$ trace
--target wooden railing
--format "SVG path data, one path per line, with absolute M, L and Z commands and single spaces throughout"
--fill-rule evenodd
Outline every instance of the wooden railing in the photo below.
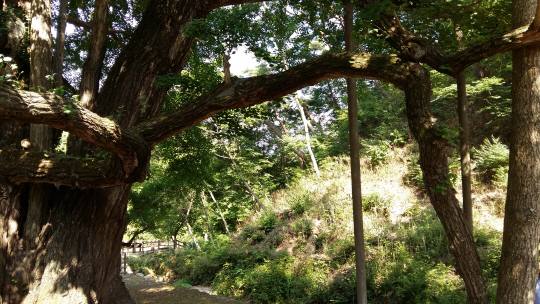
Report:
M 168 250 L 169 248 L 173 248 L 174 243 L 170 241 L 154 240 L 143 240 L 141 241 L 134 241 L 131 247 L 127 248 L 127 247 L 123 248 L 121 252 L 121 270 L 120 268 L 121 273 L 127 273 L 127 254 L 136 254 L 138 255 L 150 253 L 154 253 L 160 250 Z

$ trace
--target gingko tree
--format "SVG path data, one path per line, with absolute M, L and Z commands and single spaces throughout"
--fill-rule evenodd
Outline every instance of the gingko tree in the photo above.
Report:
M 0 86 L 0 267 L 0 296 L 4 303 L 133 303 L 119 275 L 121 240 L 126 227 L 126 211 L 131 185 L 146 178 L 152 149 L 159 143 L 222 111 L 248 107 L 285 96 L 305 87 L 333 78 L 370 78 L 390 83 L 404 91 L 409 127 L 420 147 L 420 163 L 429 197 L 444 227 L 459 273 L 464 280 L 470 303 L 486 303 L 487 297 L 476 249 L 470 230 L 448 178 L 447 152 L 449 147 L 444 128 L 430 112 L 430 77 L 426 66 L 455 77 L 467 67 L 488 56 L 537 43 L 540 39 L 538 28 L 525 25 L 506 33 L 494 35 L 482 42 L 474 42 L 462 51 L 449 53 L 438 47 L 435 41 L 420 37 L 403 26 L 393 8 L 364 3 L 356 3 L 364 12 L 366 7 L 379 8 L 370 22 L 394 48 L 394 53 L 328 52 L 290 66 L 288 70 L 249 78 L 231 78 L 230 83 L 222 83 L 167 112 L 161 111 L 169 87 L 156 84 L 157 77 L 182 72 L 196 38 L 191 31 L 205 22 L 204 18 L 226 6 L 230 9 L 259 0 L 189 0 L 183 1 L 153 0 L 134 3 L 133 13 L 141 16 L 133 32 L 115 30 L 114 26 L 127 23 L 111 19 L 108 12 L 123 11 L 121 5 L 105 0 L 96 0 L 93 9 L 82 21 L 89 31 L 89 42 L 76 47 L 87 47 L 79 87 L 80 103 L 54 93 L 25 90 L 20 82 L 25 75 Z M 1 42 L 2 54 L 18 51 L 10 57 L 20 61 L 17 68 L 3 57 L 2 66 L 3 75 L 13 74 L 18 68 L 31 75 L 35 70 L 24 67 L 24 45 L 15 45 L 21 36 L 22 14 L 5 10 L 0 18 L 10 21 L 6 34 L 10 43 Z M 27 124 L 42 124 L 70 133 L 67 155 L 59 155 L 41 149 L 28 135 Z M 55 184 L 47 194 L 49 205 L 32 213 L 28 192 L 36 184 Z M 38 66 L 51 45 L 43 47 L 30 47 L 31 58 L 36 58 L 33 66 Z M 108 38 L 115 37 L 115 52 L 108 52 Z M 35 0 L 33 7 L 46 7 L 46 1 Z M 29 221 L 35 234 L 28 240 Z M 327 2 L 340 11 L 341 2 Z M 5 1 L 13 6 L 25 2 Z M 23 4 L 19 9 L 24 12 L 30 9 Z M 50 39 L 48 35 L 39 35 L 40 39 Z M 77 46 L 67 43 L 66 50 Z M 106 77 L 99 77 L 105 69 Z

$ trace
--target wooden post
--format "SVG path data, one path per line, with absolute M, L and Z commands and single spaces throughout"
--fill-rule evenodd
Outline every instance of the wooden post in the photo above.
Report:
M 132 252 L 135 253 L 136 247 L 136 242 L 133 242 L 132 246 L 133 248 L 132 247 Z
M 124 256 L 123 265 L 124 274 L 128 273 L 127 272 L 127 256 L 126 252 L 123 252 L 123 258 Z

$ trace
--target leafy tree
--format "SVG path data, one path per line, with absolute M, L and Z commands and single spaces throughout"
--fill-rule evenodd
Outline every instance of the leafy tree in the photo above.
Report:
M 193 30 L 201 28 L 204 18 L 220 12 L 222 7 L 260 1 L 254 0 L 175 1 L 153 0 L 121 5 L 105 0 L 96 0 L 92 9 L 87 2 L 70 2 L 69 15 L 77 15 L 88 29 L 79 33 L 76 46 L 67 39 L 66 49 L 86 51 L 66 53 L 66 61 L 73 57 L 73 69 L 81 67 L 81 104 L 53 94 L 20 90 L 21 82 L 4 83 L 0 88 L 0 118 L 2 122 L 0 161 L 0 268 L 8 270 L 0 274 L 0 297 L 8 303 L 56 302 L 61 303 L 133 303 L 119 277 L 119 253 L 126 222 L 127 203 L 132 183 L 144 180 L 149 170 L 151 151 L 160 143 L 225 110 L 248 107 L 283 97 L 304 87 L 334 78 L 351 77 L 375 79 L 393 84 L 405 92 L 406 111 L 410 129 L 419 143 L 420 163 L 429 197 L 444 227 L 460 274 L 465 282 L 470 303 L 485 303 L 487 299 L 475 246 L 448 179 L 447 151 L 449 147 L 447 129 L 437 122 L 430 109 L 430 75 L 424 65 L 454 77 L 470 65 L 495 54 L 537 43 L 540 38 L 539 27 L 521 27 L 507 33 L 484 31 L 467 40 L 466 49 L 451 55 L 454 49 L 445 45 L 446 27 L 429 26 L 445 23 L 443 15 L 423 23 L 424 18 L 436 13 L 430 7 L 443 11 L 461 11 L 466 8 L 451 2 L 413 2 L 394 13 L 402 3 L 361 1 L 357 3 L 364 16 L 357 19 L 357 27 L 374 34 L 373 43 L 366 51 L 378 53 L 335 53 L 344 46 L 331 43 L 330 52 L 319 55 L 289 34 L 294 25 L 285 22 L 270 33 L 262 31 L 261 40 L 246 39 L 250 46 L 279 68 L 269 74 L 222 83 L 165 113 L 161 113 L 169 87 L 157 85 L 158 76 L 182 73 L 196 39 L 205 39 Z M 21 123 L 45 124 L 70 133 L 68 156 L 53 154 L 20 143 L 27 136 Z M 267 5 L 271 8 L 276 4 L 276 11 L 260 9 L 259 25 L 264 24 L 264 18 L 288 17 L 287 6 L 304 7 L 310 18 L 324 20 L 342 10 L 340 3 L 329 1 L 293 1 Z M 50 195 L 53 204 L 38 214 L 26 213 L 30 204 L 25 183 L 57 184 L 57 192 Z M 283 57 L 268 52 L 269 42 L 278 44 L 298 43 L 290 55 L 307 54 L 296 61 L 289 60 L 290 68 L 284 72 L 278 64 Z M 108 28 L 133 23 L 119 21 L 127 14 L 134 20 L 140 20 L 132 32 L 113 45 L 107 43 L 109 35 L 118 34 Z M 38 216 L 43 218 L 35 249 L 25 246 L 25 222 L 38 222 Z M 341 28 L 311 20 L 312 28 L 296 26 L 310 34 Z M 24 64 L 26 47 L 8 49 L 3 45 L 2 53 L 21 50 L 12 56 Z M 42 54 L 50 50 L 46 48 L 30 48 L 32 56 Z M 429 34 L 421 37 L 406 28 L 419 28 Z M 21 24 L 20 14 L 12 14 L 10 18 Z M 46 1 L 34 0 L 38 7 L 46 6 Z M 16 6 L 20 2 L 6 1 L 8 5 Z M 489 20 L 504 20 L 502 14 Z M 8 35 L 18 36 L 16 31 L 10 31 Z M 23 5 L 18 11 L 29 10 Z

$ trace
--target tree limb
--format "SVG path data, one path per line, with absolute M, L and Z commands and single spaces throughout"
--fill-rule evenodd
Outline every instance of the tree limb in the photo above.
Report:
M 117 157 L 112 156 L 102 160 L 98 159 L 83 159 L 54 155 L 55 154 L 46 156 L 43 152 L 37 151 L 25 151 L 13 148 L 0 150 L 0 168 L 2 168 L 2 176 L 6 178 L 11 182 L 15 184 L 19 184 L 24 182 L 41 183 L 51 183 L 80 188 L 87 188 L 108 187 L 141 181 L 140 177 L 142 173 L 130 175 L 126 177 L 122 168 L 122 164 Z
M 248 107 L 284 96 L 294 92 L 301 88 L 315 84 L 327 79 L 341 77 L 352 77 L 378 79 L 392 83 L 402 88 L 409 63 L 403 62 L 396 56 L 392 55 L 387 56 L 362 53 L 356 54 L 341 53 L 337 54 L 329 53 L 278 74 L 258 76 L 244 79 L 232 79 L 230 86 L 220 86 L 208 93 L 178 108 L 177 110 L 159 115 L 144 122 L 135 127 L 147 141 L 154 145 L 192 126 L 217 113 L 227 109 Z
M 348 77 L 376 79 L 394 84 L 401 89 L 405 88 L 412 63 L 402 59 L 396 55 L 377 55 L 362 53 L 328 53 L 278 74 L 260 76 L 243 79 L 233 78 L 230 85 L 220 85 L 208 93 L 181 106 L 177 110 L 159 115 L 135 126 L 128 130 L 120 127 L 110 119 L 101 117 L 94 113 L 57 96 L 24 91 L 17 91 L 6 86 L 0 86 L 0 120 L 7 120 L 17 122 L 46 124 L 71 133 L 87 141 L 116 154 L 120 157 L 123 180 L 138 180 L 144 177 L 135 175 L 145 172 L 152 147 L 172 136 L 181 132 L 223 110 L 248 107 L 287 95 L 301 88 L 312 85 L 331 78 Z M 540 32 L 531 31 L 525 26 L 511 32 L 496 36 L 483 43 L 452 56 L 448 55 L 420 42 L 417 46 L 427 49 L 425 54 L 418 59 L 451 76 L 468 66 L 492 55 L 535 43 L 540 41 Z M 69 181 L 60 182 L 58 177 L 51 177 L 50 181 L 43 175 L 41 181 L 70 185 Z M 103 181 L 102 184 L 110 185 L 120 182 L 114 178 L 110 181 Z
M 143 164 L 150 156 L 150 147 L 144 139 L 134 132 L 123 129 L 110 119 L 101 117 L 94 113 L 78 105 L 70 102 L 56 95 L 47 93 L 43 94 L 27 91 L 19 91 L 6 86 L 0 86 L 0 120 L 9 120 L 14 122 L 27 123 L 46 124 L 55 128 L 72 133 L 86 141 L 117 154 L 122 160 L 125 173 L 129 175 L 135 170 L 139 163 Z
M 91 23 L 85 22 L 76 18 L 69 16 L 67 16 L 67 22 L 68 22 L 76 26 L 78 26 L 82 27 L 86 29 L 92 29 L 92 27 Z M 131 36 L 132 34 L 131 32 L 119 30 L 109 29 L 108 28 L 107 33 L 108 35 L 117 34 L 121 34 Z
M 425 63 L 440 72 L 446 74 L 455 78 L 466 68 L 475 63 L 490 56 L 537 43 L 540 39 L 540 29 L 532 24 L 518 28 L 509 32 L 497 35 L 485 41 L 475 45 L 455 54 L 450 55 L 429 42 L 428 40 L 416 35 L 401 25 L 395 16 L 381 14 L 379 21 L 375 22 L 375 26 L 385 31 L 388 35 L 388 42 L 405 57 L 410 60 Z

